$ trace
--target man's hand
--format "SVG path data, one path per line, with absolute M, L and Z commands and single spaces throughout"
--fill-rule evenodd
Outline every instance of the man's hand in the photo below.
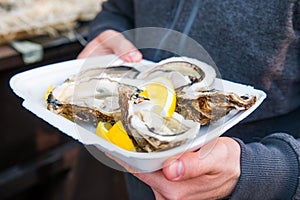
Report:
M 100 34 L 88 44 L 78 56 L 78 58 L 84 58 L 88 57 L 104 55 L 111 54 L 115 54 L 121 58 L 123 60 L 127 62 L 137 62 L 141 61 L 142 57 L 142 55 L 135 46 L 120 33 L 113 30 L 106 30 Z
M 233 139 L 226 137 L 220 137 L 217 141 L 213 141 L 203 147 L 195 152 L 187 152 L 178 158 L 170 159 L 162 170 L 151 173 L 135 173 L 134 175 L 147 184 L 153 189 L 156 199 L 193 199 L 197 200 L 206 199 L 216 199 L 223 198 L 231 194 L 237 183 L 240 173 L 240 152 L 241 152 L 239 144 Z

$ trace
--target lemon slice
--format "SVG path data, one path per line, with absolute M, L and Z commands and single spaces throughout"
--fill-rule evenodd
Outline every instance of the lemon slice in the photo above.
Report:
M 176 104 L 176 93 L 173 85 L 171 81 L 168 79 L 164 77 L 158 77 L 148 82 L 144 85 L 144 89 L 139 95 L 143 96 L 150 99 L 150 102 L 155 105 L 154 112 L 161 115 L 165 117 L 169 117 L 172 116 L 175 110 Z
M 101 137 L 120 147 L 129 151 L 135 151 L 135 148 L 132 142 L 123 126 L 122 122 L 121 121 L 117 121 L 114 125 L 109 124 L 111 123 L 103 122 L 99 122 L 96 129 L 96 134 Z
M 106 122 L 99 122 L 96 129 L 96 135 L 97 135 L 109 141 L 109 137 L 108 139 L 107 134 L 108 133 L 112 126 L 110 123 Z

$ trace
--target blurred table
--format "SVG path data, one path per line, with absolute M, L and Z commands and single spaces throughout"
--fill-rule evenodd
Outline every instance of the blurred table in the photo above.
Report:
M 127 199 L 126 191 L 123 180 L 122 174 L 107 167 L 98 162 L 87 153 L 84 146 L 56 129 L 26 110 L 22 106 L 22 99 L 16 96 L 9 87 L 9 80 L 14 74 L 41 66 L 53 63 L 74 59 L 83 48 L 83 43 L 87 34 L 87 24 L 82 24 L 75 29 L 73 33 L 63 33 L 56 37 L 42 36 L 25 39 L 31 43 L 37 44 L 42 47 L 43 53 L 41 60 L 31 63 L 24 62 L 22 53 L 18 52 L 10 43 L 6 44 L 0 46 L 0 89 L 1 93 L 0 97 L 1 113 L 0 117 L 1 127 L 0 139 L 1 143 L 0 148 L 0 199 L 41 199 L 45 200 L 68 199 L 79 199 L 79 197 L 88 197 L 86 199 Z M 80 162 L 84 160 L 84 165 Z
M 29 38 L 22 41 L 27 41 L 41 45 L 44 55 L 41 61 L 30 64 L 25 64 L 22 58 L 22 53 L 21 53 L 14 49 L 10 43 L 4 44 L 0 46 L 0 72 L 6 70 L 19 69 L 23 70 L 27 68 L 33 68 L 37 66 L 41 66 L 47 64 L 76 58 L 76 56 L 82 49 L 86 38 L 85 37 L 87 34 L 87 23 L 79 26 L 72 32 L 64 32 L 58 33 L 58 36 L 54 37 L 46 36 L 40 36 Z

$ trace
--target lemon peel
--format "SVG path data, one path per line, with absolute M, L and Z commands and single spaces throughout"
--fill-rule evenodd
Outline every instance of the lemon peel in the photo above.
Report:
M 135 151 L 135 148 L 133 143 L 129 137 L 121 121 L 117 121 L 114 125 L 109 124 L 111 123 L 105 122 L 99 122 L 96 129 L 96 134 L 101 137 L 122 148 L 129 151 Z

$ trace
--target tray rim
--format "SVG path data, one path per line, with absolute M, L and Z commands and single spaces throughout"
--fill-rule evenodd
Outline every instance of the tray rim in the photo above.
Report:
M 252 107 L 245 111 L 241 111 L 238 113 L 238 117 L 232 118 L 227 121 L 217 129 L 222 129 L 220 133 L 214 135 L 205 142 L 203 142 L 203 136 L 194 138 L 192 146 L 190 143 L 164 151 L 148 153 L 132 152 L 125 150 L 99 137 L 93 133 L 85 129 L 71 121 L 46 109 L 46 107 L 42 108 L 40 102 L 36 102 L 35 100 L 30 100 L 30 95 L 23 90 L 27 87 L 23 85 L 26 80 L 33 80 L 36 76 L 50 72 L 57 68 L 61 70 L 68 70 L 67 74 L 72 74 L 77 72 L 81 65 L 87 61 L 87 59 L 76 59 L 43 66 L 22 72 L 15 75 L 11 78 L 9 84 L 16 95 L 24 99 L 22 105 L 27 109 L 48 123 L 57 128 L 65 134 L 70 136 L 82 143 L 86 145 L 94 145 L 98 148 L 107 152 L 110 152 L 115 155 L 121 155 L 121 157 L 132 158 L 143 160 L 163 159 L 175 155 L 181 154 L 182 152 L 194 150 L 205 144 L 206 142 L 218 137 L 252 113 L 254 111 L 255 111 L 267 96 L 265 92 L 254 88 L 250 86 L 221 79 L 216 80 L 226 84 L 233 84 L 237 87 L 247 88 L 257 94 L 257 102 Z M 69 133 L 68 132 L 75 127 L 83 131 L 84 135 L 91 133 L 93 134 L 83 141 L 82 142 L 80 137 L 77 137 L 73 134 Z M 115 59 L 114 65 L 123 64 L 125 63 L 113 55 L 109 55 L 93 58 L 87 58 L 94 62 L 98 62 L 99 59 Z M 59 120 L 64 122 L 64 126 L 60 125 L 59 126 L 55 125 L 56 121 L 54 120 Z M 144 60 L 145 63 L 150 64 L 153 62 Z M 227 122 L 234 119 L 234 122 Z M 51 122 L 48 121 L 51 117 Z M 86 134 L 84 130 L 88 131 Z

